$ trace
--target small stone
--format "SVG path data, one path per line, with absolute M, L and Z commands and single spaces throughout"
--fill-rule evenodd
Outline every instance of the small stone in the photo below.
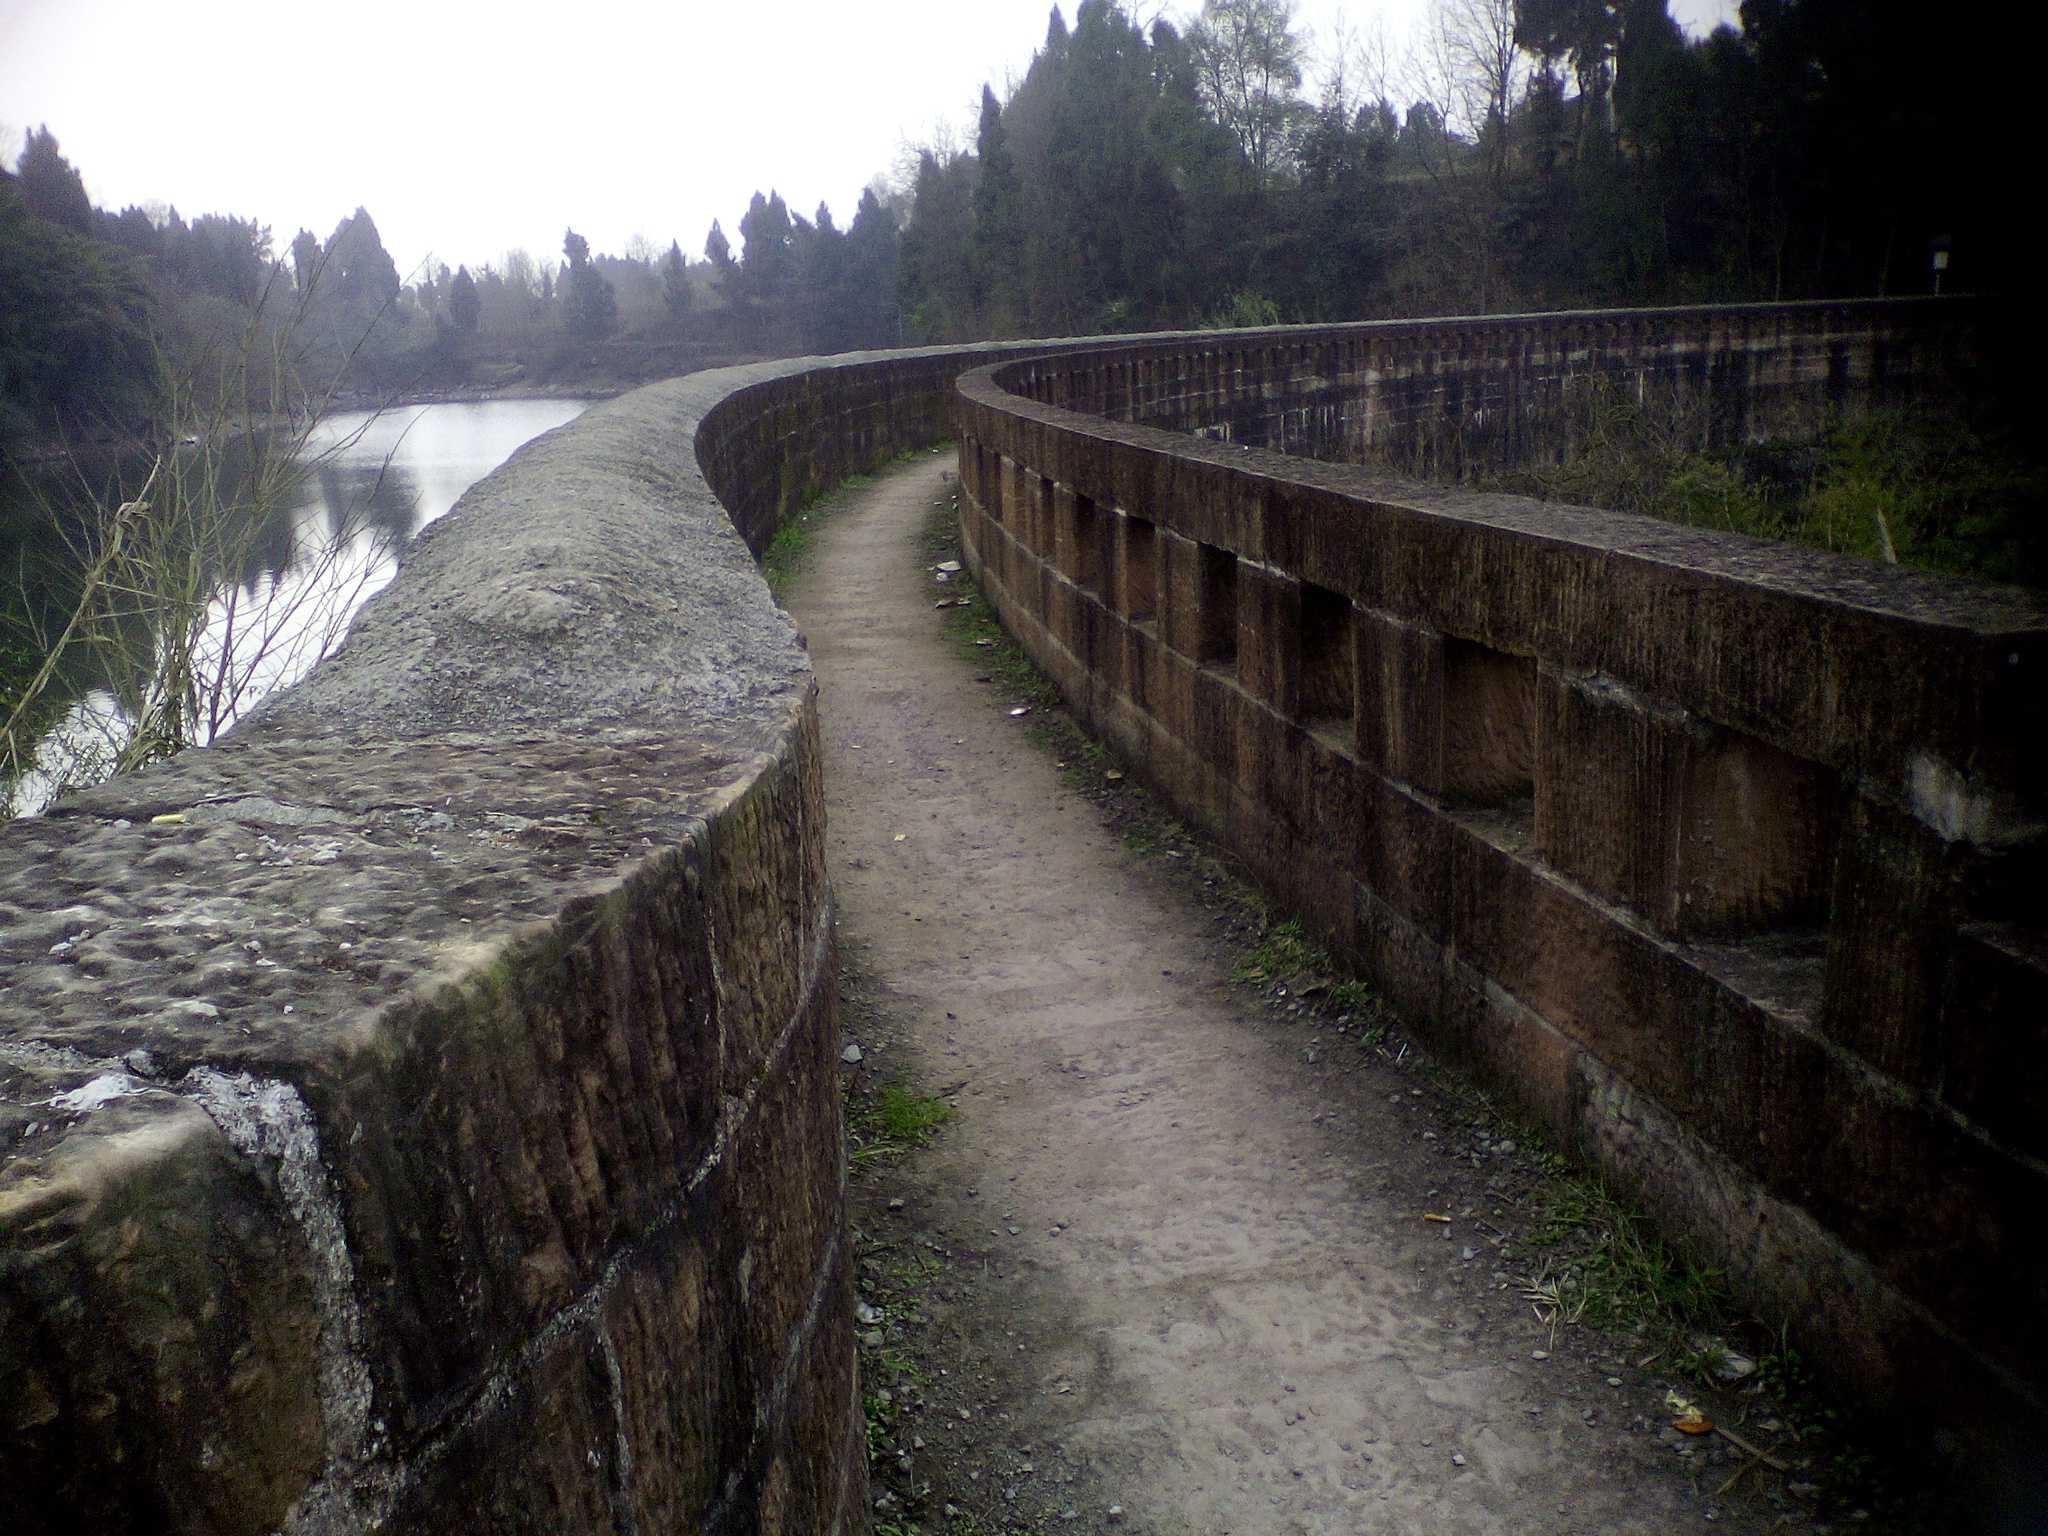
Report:
M 1606 1384 L 1611 1388 L 1620 1388 L 1623 1384 L 1623 1378 L 1616 1376 L 1611 1376 L 1606 1379 Z
M 859 1064 L 863 1059 L 863 1053 L 861 1047 L 856 1043 L 849 1043 L 842 1052 L 841 1059 L 844 1064 Z
M 1550 1356 L 1548 1350 L 1536 1349 L 1531 1351 L 1530 1359 L 1538 1361 L 1547 1360 Z
M 1511 1155 L 1517 1150 L 1516 1143 L 1510 1140 L 1504 1140 L 1497 1143 L 1494 1148 L 1495 1153 L 1502 1155 Z
M 1112 1504 L 1106 1512 L 1106 1518 L 1109 1523 L 1120 1524 L 1125 1516 L 1121 1504 Z
M 892 1197 L 887 1203 L 887 1210 L 894 1212 L 899 1212 L 905 1209 L 905 1200 L 901 1197 Z
M 1462 1468 L 1467 1465 L 1467 1459 L 1462 1453 L 1454 1452 L 1450 1458 L 1453 1466 Z
M 857 1301 L 855 1310 L 857 1321 L 866 1326 L 872 1326 L 880 1323 L 885 1319 L 882 1310 L 862 1298 Z

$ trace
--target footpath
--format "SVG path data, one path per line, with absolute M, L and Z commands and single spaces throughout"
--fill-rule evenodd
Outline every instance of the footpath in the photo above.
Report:
M 1236 954 L 1172 853 L 1134 853 L 1044 749 L 934 605 L 962 588 L 934 583 L 927 531 L 956 489 L 943 453 L 891 471 L 822 518 L 787 597 L 820 676 L 829 810 L 857 1104 L 898 1081 L 952 1109 L 923 1150 L 888 1156 L 891 1129 L 914 1138 L 922 1100 L 884 1100 L 874 1157 L 855 1159 L 866 1379 L 879 1532 L 1438 1533 L 1442 1535 L 1815 1529 L 1795 1491 L 1713 1435 L 1691 1440 L 1671 1432 L 1669 1366 L 1639 1363 L 1629 1337 L 1541 1322 L 1517 1246 L 1525 1156 L 1426 1076 L 1312 1009 L 1231 981 Z

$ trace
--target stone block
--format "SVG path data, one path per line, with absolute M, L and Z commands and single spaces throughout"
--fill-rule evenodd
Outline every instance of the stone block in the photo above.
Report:
M 1156 537 L 1156 552 L 1159 560 L 1160 582 L 1159 626 L 1162 639 L 1174 651 L 1196 661 L 1205 659 L 1201 544 L 1164 529 Z
M 101 1108 L 44 1156 L 12 1162 L 0 1176 L 0 1495 L 10 1536 L 69 1536 L 73 1533 L 264 1533 L 274 1530 L 320 1471 L 327 1448 L 318 1386 L 319 1324 L 310 1260 L 298 1231 L 255 1169 L 230 1148 L 210 1117 L 194 1104 L 155 1092 Z
M 603 1346 L 592 1328 L 576 1329 L 518 1375 L 518 1379 L 480 1404 L 480 1412 L 457 1432 L 439 1457 L 424 1458 L 381 1528 L 395 1536 L 443 1536 L 458 1513 L 463 1530 L 497 1536 L 554 1536 L 558 1533 L 614 1530 L 626 1504 L 628 1478 L 613 1410 L 613 1384 Z
M 1451 799 L 1478 804 L 1500 804 L 1532 795 L 1534 785 L 1536 708 L 1534 662 L 1526 657 L 1510 655 L 1470 641 L 1446 639 L 1443 651 L 1442 729 L 1443 793 Z
M 1237 666 L 1240 683 L 1250 695 L 1291 720 L 1296 715 L 1300 660 L 1300 582 L 1271 568 L 1240 563 L 1238 569 L 1238 619 Z
M 1130 622 L 1150 622 L 1159 611 L 1161 583 L 1156 530 L 1150 521 L 1125 513 L 1119 513 L 1116 520 L 1114 601 L 1119 613 Z
M 1966 926 L 1957 936 L 1942 1021 L 1941 1098 L 2004 1143 L 2028 1156 L 2048 1160 L 2048 939 L 2039 931 L 2008 924 Z
M 1938 1057 L 1941 1002 L 1956 925 L 1961 916 L 1966 850 L 1946 842 L 1917 819 L 1862 794 L 1853 794 L 1845 810 L 1834 871 L 1821 1028 L 1884 1071 L 1917 1088 L 1930 1083 Z
M 1381 612 L 1359 611 L 1355 623 L 1359 680 L 1359 740 L 1362 753 L 1390 776 L 1433 795 L 1443 790 L 1443 735 L 1444 643 L 1442 636 Z
M 1540 855 L 1609 898 L 1631 905 L 1662 932 L 1689 937 L 1715 937 L 1818 924 L 1824 911 L 1836 819 L 1831 774 L 1747 736 L 1709 726 L 1611 681 L 1543 668 L 1537 689 L 1539 762 L 1535 788 L 1535 838 Z

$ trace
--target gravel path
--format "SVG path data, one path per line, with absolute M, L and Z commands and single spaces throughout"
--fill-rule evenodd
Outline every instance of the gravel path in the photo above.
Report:
M 1661 1441 L 1663 1382 L 1626 1360 L 1627 1343 L 1573 1330 L 1555 1345 L 1518 1293 L 1519 1268 L 1496 1254 L 1486 1174 L 1445 1154 L 1473 1134 L 1409 1074 L 1267 1010 L 1228 980 L 1230 954 L 1171 871 L 1127 852 L 947 638 L 921 543 L 949 455 L 891 472 L 825 521 L 790 601 L 821 677 L 834 872 L 849 963 L 872 1028 L 865 1065 L 950 1094 L 960 1108 L 935 1145 L 863 1192 L 857 1209 L 889 1248 L 917 1242 L 948 1266 L 903 1337 L 948 1367 L 890 1443 L 906 1489 L 935 1483 L 928 1507 L 896 1513 L 942 1531 L 949 1501 L 962 1527 L 1066 1530 L 1509 1533 L 1766 1528 L 1766 1506 L 1716 1505 L 1725 1451 Z

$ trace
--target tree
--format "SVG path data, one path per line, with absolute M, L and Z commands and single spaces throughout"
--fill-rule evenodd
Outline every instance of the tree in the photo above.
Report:
M 151 403 L 156 377 L 151 341 L 154 307 L 141 263 L 123 251 L 31 214 L 14 181 L 0 179 L 0 320 L 0 437 L 12 431 L 72 430 L 128 420 Z
M 735 266 L 729 243 L 718 220 L 714 218 L 704 246 L 704 254 L 712 267 L 714 279 L 722 288 L 732 273 Z
M 449 285 L 448 306 L 450 320 L 457 334 L 467 336 L 474 335 L 478 330 L 481 306 L 477 285 L 465 266 L 459 266 Z
M 1008 145 L 1000 108 L 991 89 L 984 84 L 977 144 L 978 169 L 973 194 L 973 260 L 977 294 L 985 334 L 997 336 L 1015 334 L 1020 320 L 1019 276 L 1022 258 L 1022 195 L 1015 162 Z
M 335 361 L 354 354 L 367 359 L 389 354 L 401 344 L 403 327 L 397 308 L 401 287 L 394 261 L 385 250 L 372 217 L 361 207 L 339 223 L 322 250 L 315 268 L 319 274 L 318 288 L 307 311 L 314 340 L 324 344 Z M 174 212 L 165 232 L 167 250 L 178 248 L 182 227 Z
M 970 251 L 972 235 L 971 185 L 972 161 L 957 155 L 942 164 L 930 149 L 920 154 L 910 218 L 902 236 L 898 269 L 899 302 L 903 313 L 906 340 L 919 343 L 964 340 L 975 336 L 974 295 Z
M 1507 177 L 1510 161 L 1508 122 L 1526 71 L 1517 41 L 1515 0 L 1437 0 L 1428 45 L 1448 86 L 1445 103 L 1456 126 L 1481 145 L 1487 174 L 1497 187 Z
M 741 222 L 742 253 L 738 271 L 740 294 L 758 345 L 775 351 L 795 344 L 793 311 L 797 285 L 796 232 L 786 205 L 779 193 L 773 190 L 765 197 L 756 191 Z
M 1265 189 L 1282 150 L 1287 123 L 1302 76 L 1303 42 L 1293 31 L 1292 0 L 1205 0 L 1200 18 L 1186 39 L 1196 66 L 1204 99 L 1218 122 L 1238 141 L 1254 191 Z
M 568 264 L 562 292 L 565 325 L 575 334 L 584 340 L 597 340 L 611 333 L 617 325 L 617 302 L 614 288 L 592 262 L 587 240 L 570 228 L 565 233 L 563 251 Z
M 290 256 L 295 287 L 302 304 L 310 297 L 322 265 L 322 254 L 320 242 L 310 230 L 302 228 L 293 238 L 290 248 Z
M 855 347 L 876 348 L 895 345 L 900 340 L 897 303 L 900 234 L 894 213 L 884 205 L 872 185 L 864 191 L 848 234 L 847 303 L 851 341 Z
M 1550 65 L 1567 59 L 1579 89 L 1579 113 L 1575 137 L 1575 155 L 1583 159 L 1595 134 L 1605 142 L 1612 134 L 1610 89 L 1612 82 L 1614 53 L 1620 37 L 1620 16 L 1616 0 L 1516 0 L 1516 42 Z
M 688 312 L 691 306 L 691 292 L 686 263 L 677 241 L 673 241 L 662 263 L 662 291 L 664 305 L 671 320 L 680 321 Z
M 93 233 L 93 209 L 79 172 L 62 156 L 56 139 L 46 126 L 28 131 L 17 166 L 18 191 L 26 211 L 83 236 Z

